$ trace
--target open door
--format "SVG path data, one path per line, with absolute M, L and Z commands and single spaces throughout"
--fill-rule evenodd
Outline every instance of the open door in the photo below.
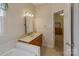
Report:
M 55 31 L 55 47 L 56 51 L 60 52 L 60 56 L 61 54 L 63 57 L 64 52 L 63 54 L 64 50 L 64 37 L 63 39 L 64 35 L 64 10 L 59 10 L 61 11 L 58 11 L 54 13 L 54 19 Z
M 64 55 L 67 56 L 71 56 L 71 4 L 67 4 L 65 5 L 64 16 Z

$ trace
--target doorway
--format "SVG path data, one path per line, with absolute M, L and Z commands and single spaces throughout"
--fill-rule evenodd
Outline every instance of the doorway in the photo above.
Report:
M 60 52 L 62 56 L 64 53 L 63 54 L 64 50 L 64 11 L 62 10 L 60 11 L 59 11 L 55 13 L 54 14 L 54 23 L 55 27 L 54 25 L 55 29 L 54 27 L 55 33 L 55 47 L 56 51 Z

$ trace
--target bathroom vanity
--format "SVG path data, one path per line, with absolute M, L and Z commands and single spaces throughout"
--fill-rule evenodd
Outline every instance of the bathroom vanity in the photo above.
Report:
M 26 35 L 22 37 L 17 41 L 19 42 L 26 43 L 34 45 L 41 47 L 42 45 L 42 34 L 37 32 L 34 32 L 30 34 L 26 36 Z

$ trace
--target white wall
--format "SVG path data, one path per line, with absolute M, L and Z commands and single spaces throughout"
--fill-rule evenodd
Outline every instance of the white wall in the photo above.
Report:
M 52 13 L 50 12 L 52 12 L 51 8 L 52 8 L 51 4 L 43 4 L 45 5 L 40 5 L 36 6 L 36 15 L 35 19 L 36 25 L 36 31 L 44 33 L 43 34 L 43 44 L 44 46 L 53 47 L 53 42 L 52 35 L 53 37 L 52 32 L 53 34 L 52 30 L 53 32 L 52 25 Z
M 9 49 L 13 48 L 15 46 L 16 40 L 17 39 L 19 39 L 17 38 L 24 34 L 25 31 L 24 26 L 24 12 L 29 9 L 31 9 L 34 13 L 34 6 L 31 4 L 26 4 L 22 3 L 24 4 L 18 3 L 20 4 L 16 3 L 18 4 L 11 3 L 13 4 L 7 4 L 9 5 L 8 8 L 7 14 L 5 20 L 6 27 L 5 25 L 6 29 L 5 27 L 6 31 L 1 37 L 0 35 L 0 54 L 1 54 L 8 50 Z
M 53 26 L 54 28 L 53 22 L 54 24 L 53 19 L 53 15 L 54 13 L 63 9 L 65 8 L 61 7 L 64 5 L 61 4 L 43 4 L 36 7 L 36 27 L 37 31 L 42 32 L 44 37 L 46 37 L 42 40 L 45 40 L 43 42 L 44 44 L 42 45 L 54 47 L 54 37 L 53 39 L 54 35 L 53 36 L 54 31 Z
M 41 5 L 36 6 L 36 20 L 35 18 L 36 24 L 36 30 L 40 32 L 42 32 L 44 37 L 43 38 L 43 45 L 45 46 L 54 48 L 54 42 L 55 44 L 54 40 L 55 42 L 54 38 L 55 40 L 54 33 L 54 18 L 53 17 L 55 12 L 57 12 L 61 10 L 64 10 L 65 15 L 64 20 L 64 40 L 65 42 L 64 41 L 65 45 L 64 47 L 65 51 L 64 54 L 67 55 L 69 54 L 70 56 L 70 49 L 72 48 L 69 48 L 66 46 L 67 41 L 70 45 L 71 43 L 71 30 L 70 32 L 71 28 L 70 30 L 71 26 L 70 28 L 71 24 L 71 19 L 70 15 L 71 17 L 70 13 L 71 15 L 70 11 L 71 12 L 70 8 L 70 4 L 43 4 Z M 67 51 L 66 48 L 68 48 L 68 49 Z M 68 52 L 69 52 L 69 53 L 68 54 Z

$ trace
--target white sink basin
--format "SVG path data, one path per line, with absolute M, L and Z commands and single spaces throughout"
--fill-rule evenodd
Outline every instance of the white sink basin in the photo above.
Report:
M 31 35 L 23 37 L 24 38 L 19 39 L 19 40 L 27 42 L 30 42 L 41 34 L 42 33 L 32 33 Z

